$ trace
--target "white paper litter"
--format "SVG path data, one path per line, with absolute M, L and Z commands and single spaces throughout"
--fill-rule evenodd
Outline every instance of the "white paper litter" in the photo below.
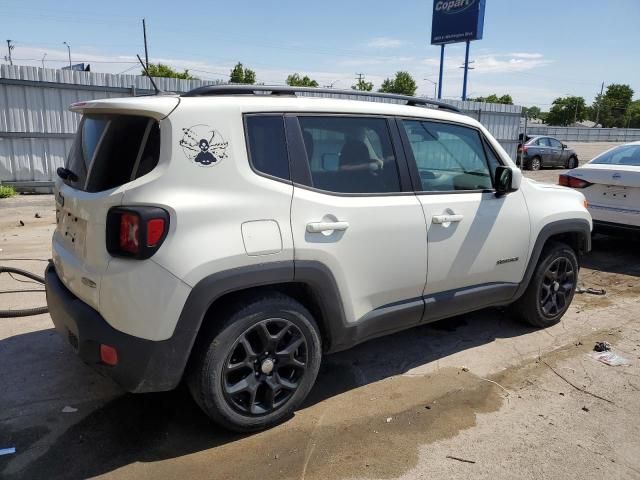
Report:
M 66 406 L 62 409 L 62 413 L 74 413 L 78 411 L 78 409 L 70 406 Z
M 632 364 L 628 359 L 617 354 L 612 351 L 596 352 L 594 351 L 589 354 L 590 357 L 603 363 L 610 366 L 627 366 Z

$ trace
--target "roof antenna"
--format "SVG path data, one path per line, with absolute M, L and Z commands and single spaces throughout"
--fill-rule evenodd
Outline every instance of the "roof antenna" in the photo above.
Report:
M 161 90 L 157 87 L 157 86 L 153 79 L 150 75 L 145 65 L 141 59 L 139 55 L 136 55 L 144 71 L 150 80 L 151 83 L 155 90 L 155 95 L 159 95 L 160 94 L 165 92 Z

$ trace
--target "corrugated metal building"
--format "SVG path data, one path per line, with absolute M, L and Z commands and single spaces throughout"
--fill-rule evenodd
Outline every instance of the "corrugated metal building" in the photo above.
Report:
M 153 93 L 152 86 L 148 78 L 137 75 L 118 75 L 18 66 L 0 65 L 0 182 L 11 182 L 19 188 L 50 187 L 58 167 L 63 165 L 79 121 L 79 115 L 68 111 L 68 105 L 79 101 Z M 446 100 L 481 121 L 501 143 L 511 157 L 515 159 L 521 106 L 477 103 Z M 156 82 L 163 91 L 185 92 L 198 87 L 217 83 L 211 81 L 156 78 Z

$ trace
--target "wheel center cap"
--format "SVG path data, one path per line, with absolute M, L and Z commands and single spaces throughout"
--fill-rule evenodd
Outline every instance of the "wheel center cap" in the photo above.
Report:
M 268 358 L 263 361 L 261 365 L 261 370 L 264 374 L 268 375 L 272 373 L 274 366 L 274 362 L 272 359 Z
M 554 282 L 553 287 L 554 291 L 556 292 L 558 291 L 560 286 L 558 282 Z

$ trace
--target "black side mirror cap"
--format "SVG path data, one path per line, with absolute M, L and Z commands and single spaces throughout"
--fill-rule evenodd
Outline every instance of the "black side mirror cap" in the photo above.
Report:
M 505 166 L 497 166 L 495 172 L 495 188 L 496 196 L 502 196 L 507 194 L 516 190 L 513 186 L 513 171 L 511 167 Z
M 569 147 L 567 145 L 563 143 L 562 146 L 563 149 L 567 149 Z

